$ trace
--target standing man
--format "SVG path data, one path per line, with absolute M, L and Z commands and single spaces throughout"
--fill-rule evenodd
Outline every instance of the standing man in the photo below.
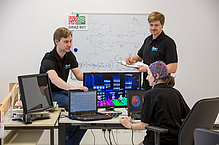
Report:
M 163 14 L 159 12 L 152 12 L 148 17 L 149 28 L 151 33 L 151 35 L 146 38 L 142 46 L 136 55 L 132 57 L 126 56 L 125 60 L 127 64 L 134 63 L 138 61 L 142 61 L 149 66 L 152 63 L 156 61 L 162 61 L 166 64 L 168 69 L 168 73 L 175 73 L 177 69 L 178 59 L 176 48 L 176 45 L 173 39 L 166 35 L 162 29 L 163 29 L 165 18 Z M 149 90 L 151 87 L 149 85 L 148 81 L 146 80 L 147 74 L 147 67 L 142 65 L 138 65 L 140 66 L 139 70 L 140 72 L 144 72 L 143 75 L 143 83 L 142 88 L 146 89 L 144 90 Z
M 68 76 L 69 74 L 69 70 L 71 70 L 74 74 L 77 79 L 77 80 L 82 81 L 83 79 L 83 74 L 80 70 L 78 66 L 78 63 L 74 54 L 70 51 L 72 38 L 72 33 L 67 28 L 61 27 L 56 30 L 53 36 L 53 39 L 55 46 L 53 50 L 45 54 L 45 55 L 42 60 L 40 68 L 40 73 L 48 73 L 49 78 L 51 82 L 51 88 L 53 100 L 57 102 L 59 106 L 64 108 L 68 111 L 68 104 L 69 100 L 68 95 L 68 90 L 76 89 L 80 89 L 88 92 L 88 88 L 83 86 L 74 87 L 67 83 Z M 80 129 L 79 126 L 66 126 L 66 135 L 68 139 L 67 140 L 66 144 L 69 145 L 79 145 L 80 142 L 86 131 L 86 129 Z

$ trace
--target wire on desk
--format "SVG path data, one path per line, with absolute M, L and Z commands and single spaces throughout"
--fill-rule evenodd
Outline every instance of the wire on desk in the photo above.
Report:
M 108 145 L 110 144 L 108 142 L 105 135 L 106 129 L 102 129 L 102 130 L 104 133 L 104 137 L 107 144 Z
M 112 129 L 112 133 L 113 139 L 115 144 L 117 145 L 117 143 L 116 143 L 113 131 Z
M 95 136 L 92 129 L 91 128 L 91 132 L 94 138 L 94 145 L 95 145 Z
M 110 145 L 112 145 L 111 136 L 110 135 L 111 129 L 108 129 L 109 135 L 109 139 Z
M 134 145 L 133 136 L 133 128 L 132 130 L 132 140 L 131 138 L 132 142 L 132 145 Z

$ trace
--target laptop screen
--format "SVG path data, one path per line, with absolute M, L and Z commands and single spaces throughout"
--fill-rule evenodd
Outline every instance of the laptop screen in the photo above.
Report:
M 85 114 L 92 113 L 96 113 L 97 111 L 97 91 L 95 90 L 90 90 L 87 92 L 85 92 L 81 90 L 69 90 L 69 114 L 70 116 L 75 115 Z

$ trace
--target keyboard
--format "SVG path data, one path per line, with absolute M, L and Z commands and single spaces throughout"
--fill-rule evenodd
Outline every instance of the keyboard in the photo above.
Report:
M 75 119 L 80 120 L 86 121 L 99 120 L 111 119 L 112 117 L 111 116 L 107 116 L 100 114 L 82 114 L 84 115 L 80 115 L 74 116 Z

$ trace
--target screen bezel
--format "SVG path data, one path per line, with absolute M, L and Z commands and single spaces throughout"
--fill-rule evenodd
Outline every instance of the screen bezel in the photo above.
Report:
M 24 115 L 28 113 L 39 112 L 44 111 L 50 108 L 53 108 L 53 103 L 51 89 L 50 82 L 48 76 L 48 74 L 46 73 L 41 73 L 43 74 L 38 74 L 24 75 L 18 76 L 18 80 L 20 91 L 20 98 L 22 102 L 23 107 L 23 111 Z M 51 97 L 47 98 L 51 100 L 47 102 L 49 103 L 48 104 L 49 106 L 38 108 L 40 109 L 36 109 L 28 110 L 27 108 L 27 104 L 26 97 L 27 97 L 24 90 L 23 79 L 29 78 L 33 78 L 34 77 L 46 77 L 47 79 L 48 88 L 49 96 Z
M 117 74 L 121 75 L 124 74 L 124 75 L 127 74 L 135 74 L 139 75 L 139 81 L 140 79 L 139 85 L 139 89 L 137 90 L 141 90 L 141 79 L 142 75 L 141 77 L 141 72 L 136 72 L 138 71 L 132 72 L 134 71 L 131 71 L 127 72 L 84 72 L 83 75 L 83 86 L 87 86 L 85 84 L 86 79 L 86 75 L 98 74 L 102 74 L 106 75 L 108 74 L 112 75 Z M 113 108 L 127 108 L 127 105 L 122 105 L 124 106 L 97 106 L 97 108 L 106 108 L 106 110 L 110 110 L 111 108 L 113 111 Z
M 70 94 L 71 96 L 71 92 L 82 92 L 87 93 L 82 90 L 76 89 L 78 90 L 70 90 L 68 91 L 69 103 L 68 113 L 68 117 L 73 117 L 75 115 L 87 114 L 92 113 L 96 113 L 97 111 L 97 105 L 96 106 L 96 109 L 92 111 L 80 112 L 74 112 L 76 113 L 71 112 L 70 108 L 71 110 L 70 106 L 71 102 L 70 103 L 71 98 Z M 97 91 L 96 89 L 90 89 L 86 92 L 90 92 L 94 91 L 96 94 L 96 104 L 97 104 Z M 81 103 L 83 103 L 82 101 Z

